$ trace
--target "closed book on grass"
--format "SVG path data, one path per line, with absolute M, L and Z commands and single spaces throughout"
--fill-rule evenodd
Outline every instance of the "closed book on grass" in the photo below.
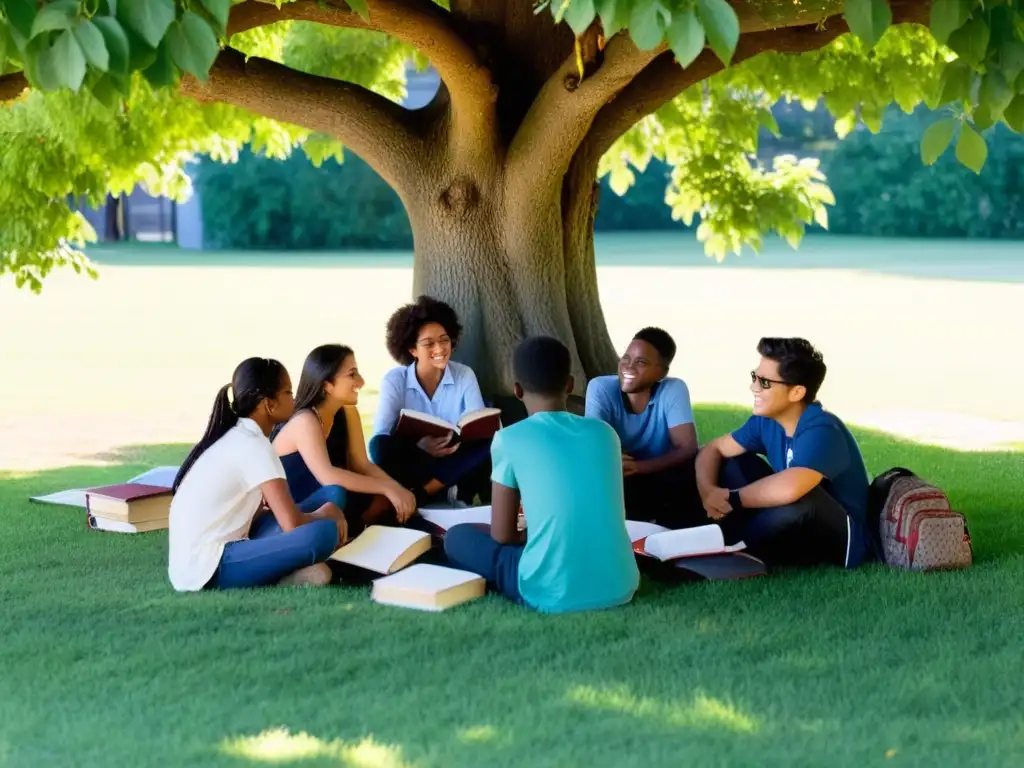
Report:
M 382 574 L 390 574 L 402 569 L 430 550 L 431 546 L 431 538 L 428 533 L 406 528 L 373 525 L 368 527 L 357 537 L 333 553 L 330 559 L 366 570 Z
M 89 514 L 112 520 L 135 524 L 156 520 L 166 520 L 169 516 L 172 492 L 170 487 L 142 484 L 128 483 L 94 488 L 86 490 L 86 509 Z
M 87 518 L 88 527 L 95 530 L 122 533 L 140 533 L 168 529 L 168 518 L 156 520 L 140 522 L 134 524 L 117 520 L 113 520 L 89 514 Z
M 393 434 L 398 437 L 416 441 L 426 437 L 440 438 L 452 433 L 452 444 L 459 442 L 468 442 L 491 439 L 500 427 L 501 410 L 494 408 L 485 408 L 465 413 L 456 425 L 432 415 L 404 408 L 400 413 L 399 419 Z
M 371 598 L 378 603 L 429 611 L 442 611 L 453 606 L 481 597 L 485 594 L 486 586 L 484 579 L 474 573 L 442 566 L 420 563 L 399 572 L 374 581 L 371 592 Z

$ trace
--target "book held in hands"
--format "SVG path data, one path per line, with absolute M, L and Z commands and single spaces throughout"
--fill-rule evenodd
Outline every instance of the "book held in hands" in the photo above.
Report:
M 402 409 L 394 432 L 394 436 L 416 441 L 425 437 L 440 438 L 446 437 L 450 433 L 452 437 L 450 444 L 490 439 L 501 427 L 501 410 L 494 408 L 483 408 L 464 414 L 456 424 L 425 413 L 408 409 Z

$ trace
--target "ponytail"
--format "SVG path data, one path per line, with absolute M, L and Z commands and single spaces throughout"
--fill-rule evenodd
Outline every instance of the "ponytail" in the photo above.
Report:
M 228 391 L 231 385 L 229 384 L 222 387 L 217 394 L 205 432 L 202 438 L 192 449 L 181 466 L 173 483 L 172 492 L 176 492 L 185 476 L 197 459 L 209 448 L 238 423 L 238 416 L 233 409 L 228 397 Z
M 189 453 L 180 468 L 172 486 L 172 492 L 176 492 L 184 478 L 201 455 L 234 427 L 241 418 L 249 417 L 264 399 L 272 399 L 277 396 L 286 373 L 284 366 L 278 361 L 265 358 L 248 358 L 236 368 L 232 378 L 232 383 L 221 388 L 217 394 L 204 435 Z M 229 388 L 233 390 L 234 403 L 229 400 L 228 392 Z

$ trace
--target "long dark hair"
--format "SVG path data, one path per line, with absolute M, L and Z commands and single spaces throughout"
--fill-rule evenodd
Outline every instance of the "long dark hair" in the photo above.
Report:
M 295 414 L 304 409 L 318 408 L 327 397 L 323 386 L 336 377 L 346 359 L 355 353 L 350 347 L 338 344 L 326 344 L 313 349 L 308 355 L 304 363 L 295 399 Z M 330 433 L 325 440 L 328 456 L 333 466 L 345 467 L 348 447 L 347 425 L 343 414 L 340 420 L 336 418 Z
M 324 385 L 335 378 L 345 360 L 354 354 L 350 347 L 338 344 L 328 344 L 317 347 L 310 352 L 305 360 L 295 396 L 295 411 L 317 407 L 322 404 L 326 396 Z
M 231 383 L 223 387 L 218 391 L 204 435 L 192 449 L 181 466 L 174 481 L 172 491 L 176 492 L 185 476 L 200 456 L 237 424 L 239 418 L 249 417 L 264 399 L 276 397 L 281 386 L 286 370 L 280 361 L 264 358 L 250 358 L 243 361 L 234 371 Z M 233 403 L 229 398 L 228 389 L 233 390 Z

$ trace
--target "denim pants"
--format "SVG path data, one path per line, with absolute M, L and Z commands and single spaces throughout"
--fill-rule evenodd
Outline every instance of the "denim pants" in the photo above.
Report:
M 445 535 L 444 542 L 445 553 L 451 567 L 475 573 L 484 578 L 489 586 L 514 602 L 522 604 L 523 600 L 518 588 L 518 576 L 520 560 L 524 549 L 524 545 L 504 545 L 494 541 L 489 532 L 472 524 L 461 524 L 450 528 Z
M 487 503 L 490 496 L 490 440 L 462 445 L 452 455 L 436 458 L 422 450 L 412 441 L 382 434 L 373 437 L 370 442 L 369 453 L 371 460 L 406 488 L 417 489 L 436 478 L 444 487 L 458 486 L 461 497 L 470 500 L 474 494 L 479 493 Z
M 264 512 L 253 521 L 248 538 L 226 544 L 218 569 L 206 587 L 220 589 L 255 587 L 271 585 L 298 569 L 325 561 L 338 547 L 338 525 L 332 520 L 315 520 L 308 522 L 289 532 L 284 532 L 272 512 Z M 340 506 L 344 503 L 344 489 L 337 486 L 325 486 L 298 505 L 300 511 L 306 514 L 313 512 L 329 500 Z
M 770 565 L 809 565 L 822 564 L 845 565 L 850 529 L 846 510 L 826 491 L 818 486 L 792 504 L 769 508 L 732 510 L 720 523 L 727 542 L 743 540 L 750 552 Z M 723 463 L 719 483 L 723 488 L 738 489 L 774 474 L 772 469 L 759 455 L 747 453 Z

